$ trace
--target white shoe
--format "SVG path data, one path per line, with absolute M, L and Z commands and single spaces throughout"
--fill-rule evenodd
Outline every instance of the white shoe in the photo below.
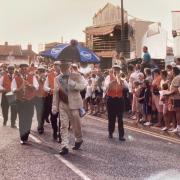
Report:
M 180 131 L 180 129 L 176 128 L 171 132 L 175 133 L 179 133 Z
M 145 126 L 149 126 L 153 125 L 149 122 L 144 123 Z
M 131 118 L 132 120 L 136 120 L 136 116 L 132 116 Z
M 25 144 L 25 141 L 20 140 L 20 144 L 23 145 Z
M 168 129 L 169 132 L 171 132 L 175 129 L 173 128 Z
M 144 122 L 144 119 L 142 118 L 138 121 L 140 122 Z
M 168 129 L 169 128 L 165 127 L 160 130 L 164 131 L 167 131 Z

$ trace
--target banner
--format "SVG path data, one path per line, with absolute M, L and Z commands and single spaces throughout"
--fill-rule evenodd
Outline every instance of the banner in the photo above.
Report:
M 154 24 L 150 24 L 148 28 L 147 35 L 147 37 L 151 37 L 152 36 L 160 33 L 160 23 L 152 23 Z
M 172 11 L 172 29 L 174 40 L 174 56 L 179 57 L 180 55 L 180 11 Z
M 180 11 L 172 11 L 172 30 L 175 31 L 179 31 L 180 33 Z

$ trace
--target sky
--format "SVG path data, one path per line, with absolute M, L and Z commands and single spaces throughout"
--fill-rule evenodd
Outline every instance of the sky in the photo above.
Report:
M 21 44 L 24 49 L 29 42 L 33 45 L 33 48 L 37 53 L 39 44 L 51 42 L 61 41 L 61 37 L 63 37 L 64 42 L 69 41 L 73 38 L 81 41 L 85 41 L 85 35 L 83 31 L 86 27 L 92 25 L 92 18 L 97 11 L 105 6 L 108 2 L 116 5 L 120 5 L 121 1 L 119 0 L 0 0 L 0 44 L 2 44 L 6 41 L 10 44 Z M 171 16 L 171 10 L 180 10 L 180 0 L 124 0 L 124 7 L 128 12 L 130 14 L 136 17 L 143 19 L 157 22 L 161 22 L 163 27 L 170 32 L 172 27 Z

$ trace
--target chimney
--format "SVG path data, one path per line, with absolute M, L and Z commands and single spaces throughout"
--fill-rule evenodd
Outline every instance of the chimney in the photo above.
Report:
M 28 44 L 27 49 L 30 51 L 32 51 L 32 45 L 30 44 Z
M 4 42 L 6 43 L 3 45 L 8 46 L 8 42 Z

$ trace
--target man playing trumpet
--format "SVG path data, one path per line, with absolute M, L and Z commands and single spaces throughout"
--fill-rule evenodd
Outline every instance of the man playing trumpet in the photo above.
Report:
M 110 75 L 112 76 L 107 77 L 107 79 L 105 81 L 106 90 L 107 102 L 108 120 L 108 124 L 109 138 L 113 138 L 113 135 L 115 128 L 116 117 L 118 120 L 119 141 L 125 141 L 124 134 L 123 118 L 124 106 L 124 100 L 123 95 L 124 83 L 120 76 L 120 66 L 116 65 L 115 65 L 113 67 L 113 74 Z

